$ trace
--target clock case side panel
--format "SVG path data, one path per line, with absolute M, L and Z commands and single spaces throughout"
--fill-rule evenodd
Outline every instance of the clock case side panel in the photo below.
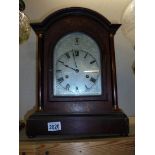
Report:
M 43 98 L 44 94 L 43 87 L 44 89 L 44 84 L 42 79 L 45 77 L 43 77 L 44 69 L 43 65 L 44 63 L 43 55 L 44 51 L 44 35 L 43 31 L 37 31 L 36 34 L 38 39 L 37 41 L 37 45 L 38 49 L 37 47 L 36 59 L 37 57 L 36 62 L 36 84 L 37 90 L 36 95 L 37 107 L 37 111 L 42 111 L 44 108 L 44 103 Z M 33 25 L 31 22 L 31 26 L 33 29 Z
M 118 103 L 117 90 L 117 83 L 116 70 L 116 66 L 115 55 L 114 40 L 114 33 L 110 33 L 109 39 L 110 41 L 108 42 L 110 42 L 109 46 L 111 54 L 111 67 L 112 73 L 111 71 L 112 76 L 111 74 L 112 78 L 112 85 L 113 97 L 112 95 L 113 99 L 112 97 L 113 103 L 112 101 L 114 109 L 118 111 L 120 110 L 119 107 Z

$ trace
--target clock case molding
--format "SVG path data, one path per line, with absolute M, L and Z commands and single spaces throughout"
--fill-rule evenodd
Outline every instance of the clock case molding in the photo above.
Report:
M 115 65 L 114 36 L 117 30 L 121 25 L 119 24 L 112 24 L 104 17 L 98 13 L 89 9 L 76 7 L 59 10 L 53 13 L 46 18 L 40 23 L 31 23 L 31 26 L 36 33 L 38 38 L 38 43 L 37 74 L 37 85 L 38 89 L 37 94 L 38 110 L 34 113 L 27 119 L 26 128 L 27 136 L 32 137 L 39 135 L 49 135 L 65 137 L 69 137 L 74 135 L 74 137 L 84 137 L 109 136 L 128 135 L 129 129 L 129 123 L 128 118 L 119 108 L 117 100 L 116 66 Z M 100 48 L 101 62 L 101 72 L 102 94 L 97 96 L 73 96 L 69 97 L 55 96 L 53 94 L 53 71 L 50 75 L 49 70 L 53 64 L 51 57 L 52 57 L 54 47 L 58 40 L 63 36 L 73 32 L 82 32 L 88 35 L 94 39 L 98 44 Z M 47 130 L 47 122 L 61 122 L 62 130 L 51 132 Z

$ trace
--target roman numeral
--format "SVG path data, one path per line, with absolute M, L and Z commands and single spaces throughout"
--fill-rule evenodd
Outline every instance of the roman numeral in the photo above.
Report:
M 87 57 L 88 53 L 86 53 L 84 57 L 85 59 Z
M 59 60 L 58 62 L 62 63 L 63 64 L 65 63 Z
M 96 60 L 94 60 L 89 63 L 92 64 L 96 62 Z
M 79 51 L 77 50 L 75 50 L 75 56 L 79 56 Z
M 96 81 L 96 79 L 92 77 L 90 79 L 91 82 L 95 83 Z
M 63 79 L 65 78 L 61 77 L 56 80 L 60 83 L 61 83 L 65 80 Z
M 70 57 L 69 53 L 67 53 L 65 54 L 68 59 L 70 58 Z
M 61 72 L 63 70 L 56 70 L 57 73 Z
M 86 86 L 88 85 L 85 85 L 86 90 L 90 89 Z
M 69 90 L 70 86 L 68 83 L 66 86 L 66 90 Z
M 78 91 L 78 87 L 76 85 L 76 91 Z

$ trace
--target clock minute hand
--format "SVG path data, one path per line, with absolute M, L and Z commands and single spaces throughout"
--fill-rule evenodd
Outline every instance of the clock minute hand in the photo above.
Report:
M 64 66 L 73 70 L 76 72 L 80 72 L 79 71 L 78 69 L 75 69 L 69 66 L 64 64 L 65 63 L 59 60 L 60 63 L 64 65 Z
M 76 72 L 80 72 L 79 71 L 78 69 L 75 69 L 67 65 L 64 65 L 64 66 L 73 70 Z
M 77 68 L 77 63 L 76 65 L 75 56 L 73 52 L 73 57 L 76 68 Z

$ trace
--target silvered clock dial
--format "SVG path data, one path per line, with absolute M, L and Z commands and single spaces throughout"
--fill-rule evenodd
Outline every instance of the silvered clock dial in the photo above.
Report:
M 83 33 L 79 32 L 74 32 L 69 34 L 68 34 L 59 39 L 54 49 L 54 83 L 53 88 L 55 97 L 56 96 L 78 96 L 97 95 L 101 95 L 101 79 L 100 58 L 100 50 L 97 44 L 94 39 L 87 35 Z

